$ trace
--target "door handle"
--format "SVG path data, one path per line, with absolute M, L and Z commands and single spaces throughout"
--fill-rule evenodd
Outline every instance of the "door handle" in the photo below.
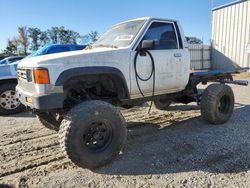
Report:
M 175 52 L 174 57 L 178 57 L 176 58 L 181 57 L 182 57 L 182 54 L 180 53 L 176 53 Z

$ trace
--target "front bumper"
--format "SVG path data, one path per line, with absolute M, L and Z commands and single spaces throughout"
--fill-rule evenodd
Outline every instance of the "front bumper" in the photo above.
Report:
M 58 109 L 63 108 L 64 94 L 62 93 L 54 93 L 41 95 L 37 95 L 37 96 L 33 94 L 23 90 L 23 89 L 17 86 L 16 88 L 17 94 L 21 103 L 27 107 L 32 108 L 30 109 L 45 110 Z

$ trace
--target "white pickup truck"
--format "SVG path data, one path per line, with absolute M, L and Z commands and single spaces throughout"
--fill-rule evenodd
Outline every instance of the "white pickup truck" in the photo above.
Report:
M 113 26 L 92 45 L 81 51 L 62 53 L 31 58 L 23 61 L 18 66 L 18 84 L 17 89 L 21 102 L 29 109 L 35 113 L 43 125 L 51 129 L 59 130 L 60 140 L 63 151 L 72 162 L 81 167 L 92 169 L 102 166 L 112 161 L 121 151 L 125 143 L 127 133 L 125 121 L 117 106 L 128 107 L 147 101 L 153 101 L 156 108 L 163 110 L 167 110 L 171 102 L 180 103 L 187 103 L 195 101 L 201 108 L 201 115 L 207 121 L 213 124 L 222 124 L 229 120 L 232 114 L 234 106 L 234 95 L 232 89 L 224 83 L 230 83 L 242 85 L 247 85 L 247 81 L 233 81 L 232 73 L 240 73 L 242 68 L 232 65 L 233 69 L 210 70 L 205 72 L 191 72 L 190 67 L 190 57 L 184 33 L 179 23 L 173 20 L 154 18 L 147 17 L 126 21 Z M 219 83 L 209 85 L 202 94 L 198 93 L 197 88 L 198 83 L 206 84 L 211 81 Z

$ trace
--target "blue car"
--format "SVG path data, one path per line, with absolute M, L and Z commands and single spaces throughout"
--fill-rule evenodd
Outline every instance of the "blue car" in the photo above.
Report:
M 54 44 L 50 44 L 52 45 L 47 45 L 42 48 L 39 50 L 34 52 L 25 58 L 28 58 L 38 56 L 49 54 L 52 54 L 57 53 L 70 51 L 81 50 L 87 47 L 85 46 L 87 45 L 68 45 Z
M 0 61 L 0 114 L 6 115 L 11 114 L 17 113 L 24 110 L 24 106 L 22 105 L 21 104 L 17 96 L 16 95 L 15 89 L 17 82 L 17 66 L 20 61 L 23 57 L 13 56 L 14 57 L 9 57 L 4 59 Z M 24 58 L 29 58 L 37 56 L 63 52 L 70 51 L 81 50 L 85 48 L 87 46 L 83 45 L 67 45 L 53 44 L 51 45 L 47 45 L 35 52 Z

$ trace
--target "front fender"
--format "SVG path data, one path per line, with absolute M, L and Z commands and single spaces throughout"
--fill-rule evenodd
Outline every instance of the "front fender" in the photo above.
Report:
M 128 88 L 127 83 L 124 76 L 120 70 L 116 68 L 112 67 L 100 66 L 96 67 L 81 67 L 69 69 L 61 73 L 55 83 L 55 86 L 63 86 L 66 82 L 75 77 L 91 75 L 107 75 L 115 77 L 115 79 L 114 80 L 118 89 L 118 92 L 121 99 L 128 99 L 129 97 L 129 92 Z

